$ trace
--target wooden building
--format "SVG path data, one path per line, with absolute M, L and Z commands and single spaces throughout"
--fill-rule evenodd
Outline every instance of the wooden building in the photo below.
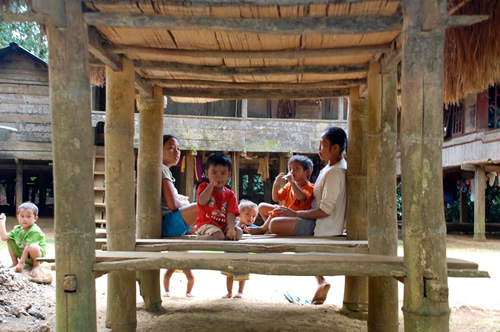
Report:
M 147 310 L 157 310 L 161 305 L 158 268 L 205 268 L 274 274 L 346 275 L 345 308 L 351 311 L 368 310 L 368 328 L 372 331 L 398 331 L 397 279 L 404 282 L 404 326 L 406 331 L 445 331 L 449 330 L 448 276 L 480 276 L 476 265 L 469 262 L 453 262 L 446 258 L 442 178 L 442 104 L 452 83 L 444 79 L 444 73 L 462 73 L 461 67 L 444 70 L 450 61 L 448 43 L 459 44 L 460 40 L 447 38 L 446 28 L 480 25 L 480 29 L 492 31 L 499 6 L 488 7 L 492 2 L 387 0 L 191 0 L 187 1 L 68 0 L 64 1 L 34 1 L 30 13 L 18 15 L 3 14 L 9 20 L 34 19 L 46 25 L 48 36 L 56 204 L 57 330 L 95 330 L 95 273 L 108 272 L 108 302 L 107 325 L 115 330 L 131 331 L 136 329 L 135 306 L 136 269 Z M 324 253 L 318 256 L 319 240 L 311 253 L 291 255 L 264 253 L 254 246 L 243 243 L 203 241 L 181 242 L 183 249 L 205 248 L 233 251 L 256 251 L 255 255 L 236 254 L 174 253 L 181 247 L 173 240 L 165 240 L 160 246 L 169 252 L 140 252 L 142 242 L 159 237 L 161 141 L 165 95 L 174 98 L 221 99 L 317 99 L 349 96 L 351 107 L 349 119 L 349 144 L 347 246 L 322 245 Z M 107 252 L 95 252 L 94 212 L 92 177 L 92 128 L 90 108 L 89 62 L 106 66 L 106 166 Z M 397 104 L 398 85 L 401 89 L 401 171 L 404 221 L 403 226 L 404 257 L 397 258 L 396 188 Z M 134 207 L 134 116 L 136 87 L 139 91 L 139 144 L 137 164 L 137 212 Z M 484 89 L 498 73 L 487 72 L 488 79 L 474 85 L 476 91 Z M 483 57 L 498 63 L 498 53 L 494 50 Z M 368 248 L 351 249 L 360 240 L 368 240 Z M 302 248 L 295 239 L 285 239 L 297 252 Z M 367 99 L 358 98 L 367 85 Z
M 2 187 L 2 209 L 9 213 L 15 213 L 15 207 L 24 201 L 30 200 L 37 203 L 42 213 L 52 214 L 53 205 L 52 180 L 52 150 L 48 66 L 46 62 L 30 53 L 15 43 L 11 43 L 8 47 L 0 49 L 0 125 L 18 130 L 0 135 L 0 183 Z

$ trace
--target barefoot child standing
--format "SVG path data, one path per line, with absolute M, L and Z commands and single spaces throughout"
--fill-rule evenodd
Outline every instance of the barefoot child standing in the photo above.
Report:
M 22 272 L 25 263 L 29 265 L 33 266 L 30 276 L 34 277 L 38 277 L 40 273 L 40 264 L 37 260 L 37 258 L 45 256 L 46 250 L 45 235 L 39 226 L 35 224 L 38 219 L 38 207 L 34 204 L 30 202 L 25 202 L 19 206 L 16 217 L 19 223 L 11 232 L 7 233 L 5 224 L 6 220 L 5 214 L 0 214 L 0 236 L 2 240 L 8 242 L 8 247 L 12 262 L 12 267 L 15 267 L 15 272 Z
M 251 227 L 255 227 L 254 224 L 257 214 L 257 210 L 258 208 L 256 204 L 248 200 L 241 200 L 239 206 L 240 215 L 236 222 L 236 226 L 240 227 L 243 231 L 243 233 L 247 233 L 247 229 Z M 226 275 L 227 279 L 226 282 L 227 290 L 227 294 L 222 298 L 229 298 L 233 297 L 232 293 L 233 287 L 233 281 L 239 281 L 238 293 L 233 298 L 242 298 L 245 285 L 246 282 L 249 278 L 249 274 L 240 273 L 234 272 L 235 273 L 227 272 L 223 271 L 222 274 Z

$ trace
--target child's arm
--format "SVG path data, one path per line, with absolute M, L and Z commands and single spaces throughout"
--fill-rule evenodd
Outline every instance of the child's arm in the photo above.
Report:
M 7 234 L 6 227 L 5 222 L 6 224 L 6 217 L 4 213 L 1 213 L 0 216 L 0 237 L 2 240 L 3 241 L 8 241 L 9 239 L 8 235 Z
M 226 219 L 227 223 L 226 228 L 226 238 L 230 240 L 235 240 L 237 239 L 235 227 L 235 223 L 236 215 L 233 213 L 228 213 Z
M 285 177 L 285 178 L 291 185 L 291 189 L 293 194 L 297 200 L 302 201 L 306 200 L 307 198 L 307 196 L 305 194 L 294 179 L 293 180 L 293 176 L 291 174 L 287 174 Z
M 280 172 L 275 179 L 274 183 L 273 181 L 272 194 L 272 200 L 275 202 L 279 202 L 279 184 L 284 181 L 284 176 L 286 175 L 282 172 Z
M 212 195 L 213 190 L 215 186 L 214 183 L 209 183 L 205 189 L 200 194 L 198 197 L 198 203 L 201 205 L 207 205 L 209 202 Z M 234 218 L 233 221 L 234 223 Z
M 177 191 L 174 186 L 172 182 L 165 178 L 163 178 L 162 181 L 162 188 L 163 198 L 167 206 L 171 211 L 175 211 L 179 209 L 181 207 L 186 205 L 188 204 L 184 201 L 180 200 L 178 197 Z

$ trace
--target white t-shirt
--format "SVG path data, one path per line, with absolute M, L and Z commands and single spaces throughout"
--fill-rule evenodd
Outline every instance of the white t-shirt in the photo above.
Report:
M 346 174 L 347 164 L 343 158 L 333 166 L 327 166 L 321 170 L 315 183 L 314 192 L 314 198 L 312 204 L 312 208 L 318 207 L 323 211 L 329 216 L 317 219 L 314 232 L 314 236 L 332 236 L 341 235 L 345 227 L 346 203 Z

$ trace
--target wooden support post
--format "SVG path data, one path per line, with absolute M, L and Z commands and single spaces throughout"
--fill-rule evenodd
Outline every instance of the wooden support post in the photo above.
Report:
M 232 172 L 231 177 L 232 181 L 231 186 L 232 186 L 232 190 L 239 201 L 239 197 L 240 185 L 239 181 L 240 177 L 240 157 L 239 152 L 235 151 L 231 153 L 232 161 Z
M 350 109 L 348 119 L 349 133 L 348 144 L 349 148 L 347 157 L 348 167 L 347 171 L 348 195 L 348 206 L 346 227 L 347 229 L 347 238 L 351 240 L 367 240 L 367 163 L 366 137 L 367 129 L 367 106 L 365 101 L 359 99 L 359 88 L 355 87 L 350 89 Z M 368 310 L 368 279 L 365 277 L 346 276 L 342 312 L 351 317 L 366 319 L 366 315 Z
M 397 235 L 396 184 L 397 110 L 397 77 L 395 69 L 383 76 L 380 72 L 380 63 L 371 63 L 368 75 L 368 123 L 367 150 L 369 151 L 367 159 L 367 173 L 368 183 L 367 187 L 368 217 L 368 233 L 369 249 L 371 254 L 387 255 L 397 256 Z M 398 287 L 396 279 L 389 277 L 370 277 L 368 285 L 369 289 L 368 330 L 372 331 L 397 332 L 399 327 L 398 314 Z
M 15 194 L 16 208 L 16 213 L 17 215 L 17 210 L 19 206 L 23 203 L 24 199 L 23 198 L 23 190 L 24 186 L 23 179 L 23 161 L 21 160 L 16 160 L 16 184 L 15 188 L 16 196 Z
M 122 71 L 118 72 L 106 66 L 106 99 L 105 152 L 105 174 L 106 184 L 105 188 L 106 204 L 106 228 L 108 248 L 114 251 L 135 251 L 135 217 L 134 194 L 135 190 L 134 171 L 135 158 L 133 141 L 134 133 L 134 114 L 135 74 L 133 62 L 125 58 L 123 62 Z M 137 322 L 136 317 L 136 295 L 135 272 L 131 271 L 110 272 L 108 280 L 106 326 L 114 330 L 127 331 L 135 331 Z
M 153 92 L 153 96 L 140 95 L 139 112 L 140 110 L 140 130 L 138 164 L 137 215 L 137 238 L 161 238 L 161 177 L 163 118 L 164 102 L 161 88 L 154 87 Z M 160 271 L 161 270 L 142 271 L 137 273 L 140 286 L 140 291 L 144 301 L 146 309 L 150 311 L 156 311 L 161 308 Z
M 474 232 L 473 239 L 476 240 L 482 241 L 486 240 L 485 235 L 485 204 L 486 176 L 485 172 L 482 168 L 478 167 L 475 171 L 474 184 L 475 184 L 474 189 Z
M 446 255 L 446 229 L 445 224 L 442 179 L 442 112 L 435 112 L 443 107 L 443 65 L 445 28 L 441 23 L 446 13 L 446 1 L 423 1 L 403 0 L 402 92 L 401 147 L 402 205 L 405 264 L 407 270 L 403 311 L 405 331 L 449 331 L 449 312 Z
M 248 117 L 248 99 L 242 99 L 241 102 L 241 117 L 245 119 Z
M 57 265 L 56 278 L 56 331 L 96 331 L 95 275 L 92 270 L 95 259 L 95 228 L 94 213 L 92 139 L 90 84 L 88 70 L 87 29 L 83 21 L 82 5 L 80 0 L 65 0 L 65 9 L 67 27 L 59 29 L 49 20 L 46 25 L 48 37 L 49 55 L 49 72 L 52 130 L 52 141 L 55 201 L 55 253 Z
M 460 195 L 460 208 L 459 213 L 460 213 L 459 217 L 460 219 L 460 223 L 467 223 L 469 218 L 467 201 L 468 200 L 467 193 L 463 193 L 462 191 L 459 191 Z
M 193 189 L 195 184 L 194 181 L 194 159 L 193 152 L 188 150 L 185 156 L 186 160 L 185 161 L 185 189 L 183 194 L 189 197 L 189 201 L 192 202 L 194 201 L 194 194 Z

